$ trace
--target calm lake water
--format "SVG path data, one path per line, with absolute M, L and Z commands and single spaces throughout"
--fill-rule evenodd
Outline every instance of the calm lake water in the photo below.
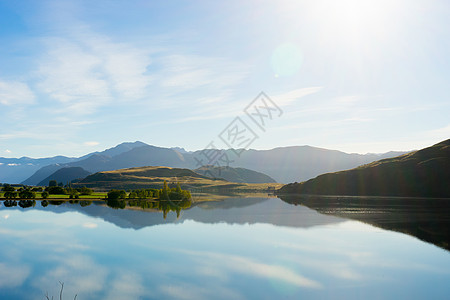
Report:
M 5 207 L 3 203 L 0 208 L 0 299 L 45 299 L 46 294 L 59 300 L 60 282 L 64 282 L 64 299 L 92 299 L 448 299 L 450 292 L 450 252 L 413 236 L 383 229 L 354 220 L 319 213 L 305 206 L 289 204 L 277 198 L 230 198 L 223 201 L 198 204 L 181 212 L 178 219 L 175 212 L 169 212 L 165 220 L 161 212 L 112 208 L 97 204 L 82 207 L 78 204 L 49 205 L 43 208 L 38 200 L 35 208 Z

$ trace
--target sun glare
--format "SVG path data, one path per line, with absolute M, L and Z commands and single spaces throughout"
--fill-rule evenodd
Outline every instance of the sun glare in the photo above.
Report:
M 383 39 L 395 25 L 396 20 L 395 15 L 399 12 L 396 5 L 393 1 L 379 0 L 376 1 L 372 0 L 329 0 L 327 1 L 320 1 L 316 2 L 315 13 L 318 20 L 326 34 L 330 37 L 339 39 L 348 42 L 362 42 L 371 39 Z

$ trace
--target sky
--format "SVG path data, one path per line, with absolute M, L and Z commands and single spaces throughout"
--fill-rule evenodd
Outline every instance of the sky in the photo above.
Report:
M 112 147 L 126 141 L 140 141 L 160 147 L 182 147 L 188 150 L 235 147 L 238 141 L 241 147 L 259 149 L 301 145 L 308 145 L 354 153 L 379 153 L 395 150 L 415 150 L 432 145 L 450 137 L 450 1 L 401 0 L 227 1 L 45 1 L 0 1 L 0 157 L 47 157 L 57 155 L 78 156 Z M 236 138 L 238 132 L 248 136 Z

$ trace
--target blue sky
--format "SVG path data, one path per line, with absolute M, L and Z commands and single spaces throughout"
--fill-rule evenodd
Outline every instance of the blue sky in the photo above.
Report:
M 359 1 L 355 0 L 281 1 L 0 1 L 0 157 L 44 157 L 56 155 L 77 156 L 111 147 L 122 142 L 139 140 L 154 145 L 166 147 L 180 146 L 190 150 L 202 149 L 214 140 L 218 148 L 227 148 L 217 137 L 237 116 L 252 129 L 258 137 L 249 147 L 257 149 L 269 149 L 281 146 L 307 145 L 360 153 L 416 149 L 428 146 L 450 137 L 450 25 L 448 19 L 450 5 L 449 1 Z M 262 90 L 284 113 L 269 120 L 262 131 L 243 111 Z

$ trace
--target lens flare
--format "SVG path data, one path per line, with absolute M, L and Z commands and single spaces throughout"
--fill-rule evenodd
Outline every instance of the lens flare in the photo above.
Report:
M 290 76 L 294 75 L 298 72 L 301 67 L 303 63 L 303 55 L 300 47 L 294 44 L 290 43 L 286 43 L 277 47 L 274 51 L 271 58 L 271 65 L 276 77 Z

